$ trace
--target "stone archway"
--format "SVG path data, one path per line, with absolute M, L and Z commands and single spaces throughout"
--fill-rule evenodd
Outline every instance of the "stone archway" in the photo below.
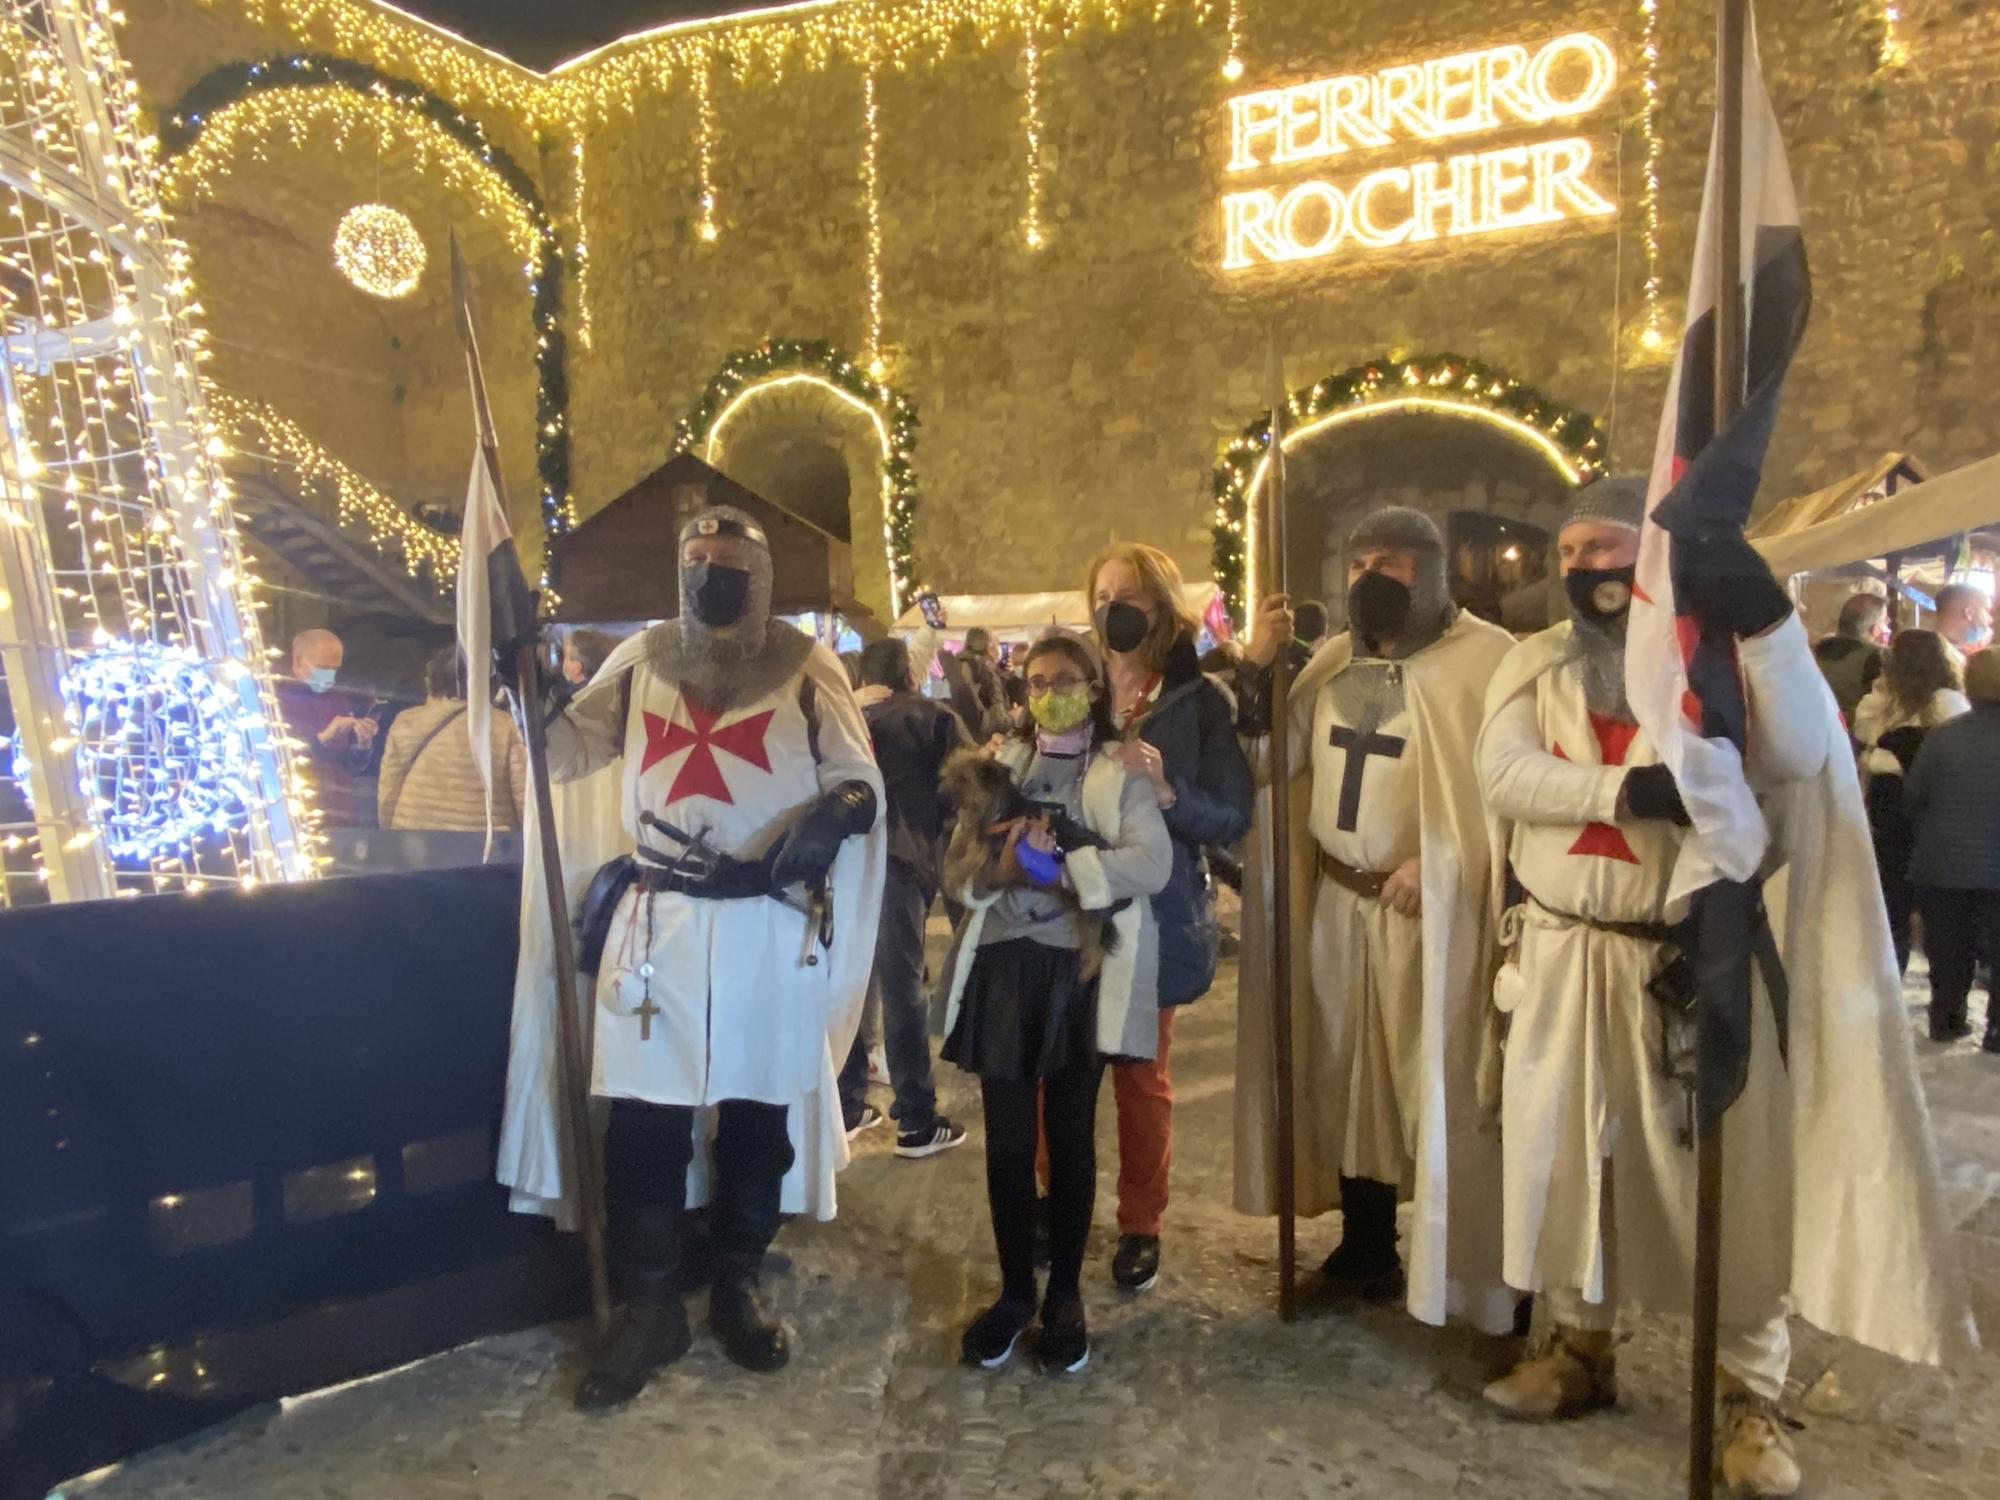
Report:
M 676 426 L 675 449 L 697 452 L 707 463 L 850 544 L 857 599 L 884 620 L 892 620 L 919 587 L 911 547 L 918 496 L 913 460 L 917 425 L 916 407 L 903 392 L 867 376 L 850 356 L 831 344 L 773 339 L 728 357 L 694 409 Z
M 1469 603 L 1497 606 L 1497 595 L 1539 579 L 1546 561 L 1547 534 L 1571 488 L 1602 471 L 1603 438 L 1589 414 L 1562 405 L 1499 369 L 1454 354 L 1377 360 L 1337 373 L 1286 395 L 1287 569 L 1295 594 L 1324 593 L 1338 623 L 1345 589 L 1342 549 L 1353 524 L 1377 505 L 1406 504 L 1432 515 L 1446 535 L 1456 590 Z M 1214 561 L 1216 576 L 1239 620 L 1245 597 L 1266 591 L 1258 577 L 1262 489 L 1270 467 L 1271 413 L 1252 420 L 1226 450 L 1215 474 Z
M 881 519 L 880 480 L 884 454 L 872 417 L 842 393 L 807 376 L 778 377 L 746 388 L 710 427 L 702 452 L 703 459 L 759 493 L 850 544 L 879 532 Z
M 1501 596 L 1544 576 L 1549 536 L 1575 483 L 1517 435 L 1492 425 L 1437 411 L 1407 410 L 1321 429 L 1287 445 L 1287 533 L 1289 573 L 1295 592 L 1310 592 L 1327 601 L 1334 628 L 1344 624 L 1346 537 L 1365 514 L 1383 505 L 1406 505 L 1432 517 L 1446 537 L 1448 572 L 1456 601 L 1496 618 Z

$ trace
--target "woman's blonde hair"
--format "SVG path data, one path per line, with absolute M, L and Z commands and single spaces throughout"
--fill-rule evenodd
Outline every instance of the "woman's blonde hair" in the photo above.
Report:
M 1132 567 L 1155 615 L 1150 630 L 1140 649 L 1141 658 L 1155 671 L 1164 670 L 1169 652 L 1180 637 L 1197 635 L 1200 623 L 1184 602 L 1181 571 L 1171 557 L 1156 547 L 1141 542 L 1115 542 L 1106 546 L 1093 558 L 1086 575 L 1084 597 L 1094 619 L 1096 608 L 1096 584 L 1103 567 L 1111 561 L 1122 561 Z

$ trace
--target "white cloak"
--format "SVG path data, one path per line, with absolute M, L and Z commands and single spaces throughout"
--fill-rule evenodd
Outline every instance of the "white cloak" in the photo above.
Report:
M 1926 1107 L 1918 1087 L 1865 815 L 1837 707 L 1808 654 L 1803 627 L 1795 615 L 1768 636 L 1742 645 L 1751 692 L 1750 775 L 1758 779 L 1760 730 L 1768 739 L 1763 755 L 1790 763 L 1815 736 L 1824 743 L 1814 772 L 1780 782 L 1759 798 L 1773 833 L 1763 875 L 1789 989 L 1789 1064 L 1779 1098 L 1790 1097 L 1789 1289 L 1796 1312 L 1821 1328 L 1907 1359 L 1931 1362 L 1976 1347 L 1976 1336 L 1941 1197 Z M 1570 627 L 1565 623 L 1523 641 L 1505 661 L 1488 694 L 1488 717 L 1560 665 Z M 1514 826 L 1496 816 L 1493 823 L 1495 909 Z M 1740 1232 L 1755 1234 L 1756 1207 L 1738 1200 L 1725 1203 Z M 1759 982 L 1757 1044 L 1775 1051 L 1775 1036 Z M 1770 1103 L 1753 1051 L 1752 1109 Z M 1791 742 L 1775 758 L 1769 744 Z
M 662 1006 L 649 1046 L 639 1045 L 637 954 L 620 950 L 644 945 L 631 893 L 614 920 L 597 984 L 578 998 L 587 1037 L 595 1035 L 592 1068 L 600 1128 L 605 1094 L 700 1106 L 738 1097 L 786 1104 L 795 1162 L 783 1186 L 783 1211 L 828 1219 L 835 1213 L 834 1175 L 848 1160 L 835 1074 L 855 1035 L 873 957 L 887 847 L 880 817 L 871 831 L 844 841 L 830 877 L 835 922 L 832 947 L 814 967 L 800 963 L 806 917 L 771 898 L 711 902 L 667 893 L 655 897 L 654 1003 Z M 803 668 L 761 700 L 724 712 L 711 726 L 719 739 L 708 755 L 732 794 L 728 803 L 693 793 L 661 805 L 697 749 L 677 686 L 658 679 L 646 664 L 643 632 L 621 643 L 569 710 L 581 723 L 604 716 L 630 674 L 631 698 L 623 744 L 585 748 L 573 731 L 551 747 L 564 878 L 572 913 L 598 867 L 640 841 L 639 813 L 650 810 L 690 832 L 708 828 L 714 847 L 743 858 L 764 853 L 813 791 L 860 779 L 884 796 L 866 726 L 838 659 L 816 643 Z M 573 1223 L 556 1103 L 557 1060 L 551 942 L 536 827 L 530 819 L 525 846 L 521 944 L 498 1179 L 514 1189 L 513 1207 Z M 711 1111 L 698 1108 L 689 1202 L 706 1202 Z M 771 714 L 758 744 L 774 775 L 731 751 L 729 729 Z M 800 682 L 809 675 L 819 724 L 817 766 L 805 767 Z M 759 808 L 755 792 L 783 781 L 787 807 Z M 706 1029 L 697 1046 L 685 1034 L 690 1021 Z
M 1511 1329 L 1516 1299 L 1500 1279 L 1500 1169 L 1497 1137 L 1480 1129 L 1477 1107 L 1480 1024 L 1493 971 L 1493 934 L 1485 816 L 1471 755 L 1485 686 L 1513 641 L 1505 632 L 1463 611 L 1440 639 L 1404 661 L 1405 700 L 1414 722 L 1413 752 L 1422 846 L 1422 1098 L 1411 1149 L 1416 1162 L 1407 1272 L 1411 1315 L 1436 1326 L 1454 1314 L 1491 1333 Z M 1268 984 L 1271 932 L 1268 801 L 1262 793 L 1246 861 L 1243 954 L 1240 966 L 1235 1131 L 1235 1205 L 1242 1213 L 1275 1213 L 1276 1182 L 1273 1042 Z M 1309 963 L 1319 849 L 1308 827 L 1312 796 L 1312 756 L 1303 752 L 1319 694 L 1352 659 L 1352 636 L 1345 633 L 1328 641 L 1296 678 L 1288 704 L 1292 724 L 1291 870 L 1294 1024 L 1319 1005 Z M 1314 1143 L 1298 1131 L 1296 1164 L 1297 1212 L 1309 1218 L 1338 1207 L 1339 1143 Z M 1295 1098 L 1323 1084 L 1302 1071 L 1307 1049 L 1294 1046 Z

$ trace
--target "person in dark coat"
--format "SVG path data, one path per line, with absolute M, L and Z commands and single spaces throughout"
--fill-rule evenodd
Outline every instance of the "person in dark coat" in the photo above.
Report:
M 1201 674 L 1195 640 L 1197 625 L 1184 603 L 1180 571 L 1168 555 L 1143 543 L 1118 543 L 1106 548 L 1091 564 L 1085 584 L 1099 643 L 1106 650 L 1114 723 L 1123 740 L 1126 769 L 1152 782 L 1173 846 L 1173 872 L 1165 888 L 1151 898 L 1159 932 L 1159 1032 L 1155 1058 L 1118 1064 L 1112 1069 L 1119 1130 L 1119 1240 L 1112 1267 L 1115 1284 L 1129 1291 L 1150 1289 L 1157 1277 L 1171 1154 L 1171 1084 L 1169 1058 L 1175 1008 L 1201 997 L 1213 982 L 1220 941 L 1204 847 L 1234 845 L 1249 829 L 1254 793 L 1253 775 L 1235 733 L 1233 704 L 1227 692 Z
M 947 755 L 970 744 L 965 729 L 954 711 L 919 694 L 908 648 L 902 640 L 891 638 L 872 643 L 858 655 L 860 698 L 885 789 L 888 855 L 873 982 L 881 1007 L 883 1042 L 895 1101 L 890 1112 L 898 1124 L 896 1155 L 907 1158 L 924 1158 L 963 1144 L 965 1129 L 937 1112 L 928 1035 L 928 1009 L 923 990 L 925 921 L 940 880 L 939 860 L 950 814 L 939 791 L 939 773 Z M 880 1113 L 866 1103 L 868 1056 L 865 1038 L 858 1033 L 838 1079 L 844 1122 L 850 1136 L 880 1123 Z
M 993 735 L 1005 732 L 1013 725 L 1006 694 L 994 657 L 990 634 L 976 625 L 967 631 L 964 646 L 955 656 L 946 657 L 944 669 L 952 705 L 971 737 L 984 745 Z
M 1991 971 L 2000 964 L 2000 652 L 1976 653 L 1967 665 L 1965 684 L 1972 711 L 1929 731 L 1904 781 L 1905 804 L 1914 836 L 1908 869 L 1922 918 L 1931 975 L 1930 1033 L 1934 1040 L 1951 1041 L 1970 1034 L 1966 1005 L 1978 961 L 1988 968 L 1988 1005 L 1983 1050 L 2000 1054 L 2000 1008 L 1993 1004 Z
M 1835 697 L 1844 722 L 1852 727 L 1859 702 L 1867 695 L 1880 671 L 1886 638 L 1887 599 L 1881 595 L 1858 591 L 1842 603 L 1834 634 L 1815 644 L 1814 656 Z

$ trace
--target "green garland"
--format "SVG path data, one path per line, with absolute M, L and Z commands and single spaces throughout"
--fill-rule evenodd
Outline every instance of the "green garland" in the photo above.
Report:
M 754 348 L 730 353 L 692 411 L 675 426 L 674 452 L 692 451 L 705 444 L 713 422 L 740 392 L 769 378 L 795 373 L 814 376 L 858 398 L 877 412 L 889 437 L 884 471 L 888 482 L 885 522 L 889 547 L 892 611 L 897 611 L 919 590 L 913 554 L 914 526 L 920 498 L 912 459 L 919 424 L 915 406 L 905 395 L 871 378 L 850 354 L 827 342 L 768 339 Z
M 199 79 L 167 114 L 160 130 L 162 153 L 170 159 L 196 142 L 214 114 L 259 92 L 288 89 L 339 88 L 377 97 L 412 111 L 474 153 L 521 204 L 537 231 L 537 264 L 529 286 L 537 345 L 537 466 L 541 487 L 541 514 L 545 536 L 550 542 L 567 532 L 571 523 L 571 447 L 565 337 L 560 326 L 564 256 L 557 234 L 534 180 L 504 149 L 492 143 L 481 124 L 447 100 L 416 83 L 383 72 L 367 64 L 331 54 L 305 54 L 220 66 Z
M 1289 394 L 1290 426 L 1308 422 L 1344 407 L 1358 407 L 1415 395 L 1505 414 L 1541 430 L 1568 455 L 1583 481 L 1596 476 L 1603 469 L 1603 434 L 1591 415 L 1558 402 L 1489 364 L 1448 353 L 1402 360 L 1385 358 L 1352 367 Z M 1270 443 L 1271 414 L 1268 410 L 1249 423 L 1229 444 L 1213 472 L 1212 560 L 1215 579 L 1223 593 L 1233 621 L 1240 627 L 1244 619 L 1245 543 L 1248 486 Z

